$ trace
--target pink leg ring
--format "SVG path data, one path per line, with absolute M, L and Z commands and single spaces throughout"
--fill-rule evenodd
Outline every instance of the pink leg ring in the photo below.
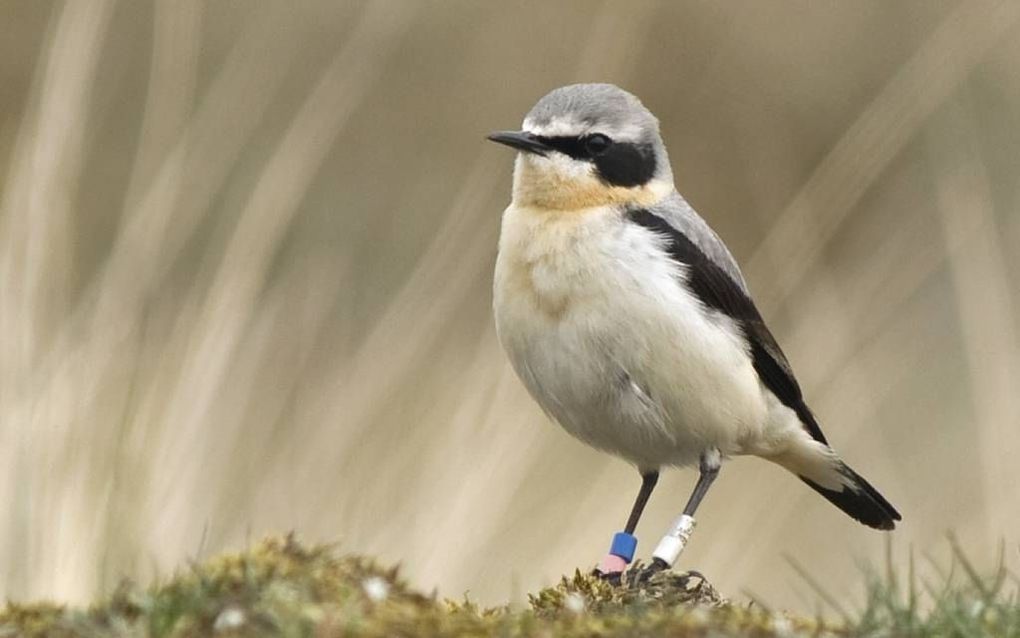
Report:
M 604 574 L 621 573 L 625 571 L 627 564 L 623 558 L 612 554 L 607 554 L 602 560 L 598 570 Z

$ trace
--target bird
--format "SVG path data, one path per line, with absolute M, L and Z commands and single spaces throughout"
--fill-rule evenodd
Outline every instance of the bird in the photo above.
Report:
M 641 485 L 623 531 L 616 534 L 596 573 L 618 582 L 636 552 L 635 529 L 663 469 L 698 466 L 698 480 L 683 510 L 659 542 L 646 569 L 651 573 L 672 567 L 691 537 L 696 511 L 725 461 L 738 456 L 758 456 L 785 468 L 853 519 L 878 530 L 892 530 L 902 516 L 879 492 L 835 453 L 809 408 L 789 362 L 757 308 L 739 266 L 725 244 L 677 190 L 658 120 L 635 95 L 609 83 L 563 85 L 542 97 L 525 116 L 521 130 L 494 131 L 487 139 L 516 150 L 510 203 L 503 213 L 493 280 L 493 308 L 497 337 L 518 377 L 546 414 L 579 441 L 628 461 L 641 475 Z

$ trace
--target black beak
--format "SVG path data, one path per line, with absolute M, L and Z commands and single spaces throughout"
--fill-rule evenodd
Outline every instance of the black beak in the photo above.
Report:
M 527 132 L 521 131 L 498 131 L 487 136 L 487 139 L 516 149 L 523 152 L 533 153 L 543 156 L 552 148 L 545 144 L 539 137 Z

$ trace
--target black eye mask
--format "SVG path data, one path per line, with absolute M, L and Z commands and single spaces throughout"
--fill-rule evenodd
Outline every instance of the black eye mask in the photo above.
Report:
M 553 149 L 577 160 L 593 162 L 600 179 L 608 184 L 623 187 L 633 187 L 645 184 L 655 175 L 656 165 L 654 149 L 650 144 L 628 142 L 617 142 L 602 134 L 596 133 L 578 137 L 540 137 L 541 142 Z

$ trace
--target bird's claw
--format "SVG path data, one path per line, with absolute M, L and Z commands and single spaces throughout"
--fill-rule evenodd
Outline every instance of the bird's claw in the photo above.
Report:
M 650 563 L 644 564 L 639 561 L 630 569 L 625 572 L 605 572 L 597 568 L 591 573 L 597 578 L 615 587 L 626 585 L 628 587 L 637 587 L 650 581 L 657 574 L 667 570 L 671 567 L 664 561 L 655 557 Z M 699 572 L 690 572 L 684 576 L 692 575 L 704 579 Z
M 668 569 L 670 566 L 660 559 L 654 558 L 649 564 L 640 566 L 640 568 L 633 570 L 628 574 L 628 579 L 630 586 L 637 586 L 648 582 L 654 576 L 660 572 Z
M 593 572 L 594 576 L 603 581 L 608 583 L 612 586 L 616 587 L 622 584 L 623 572 L 604 572 L 596 568 Z

